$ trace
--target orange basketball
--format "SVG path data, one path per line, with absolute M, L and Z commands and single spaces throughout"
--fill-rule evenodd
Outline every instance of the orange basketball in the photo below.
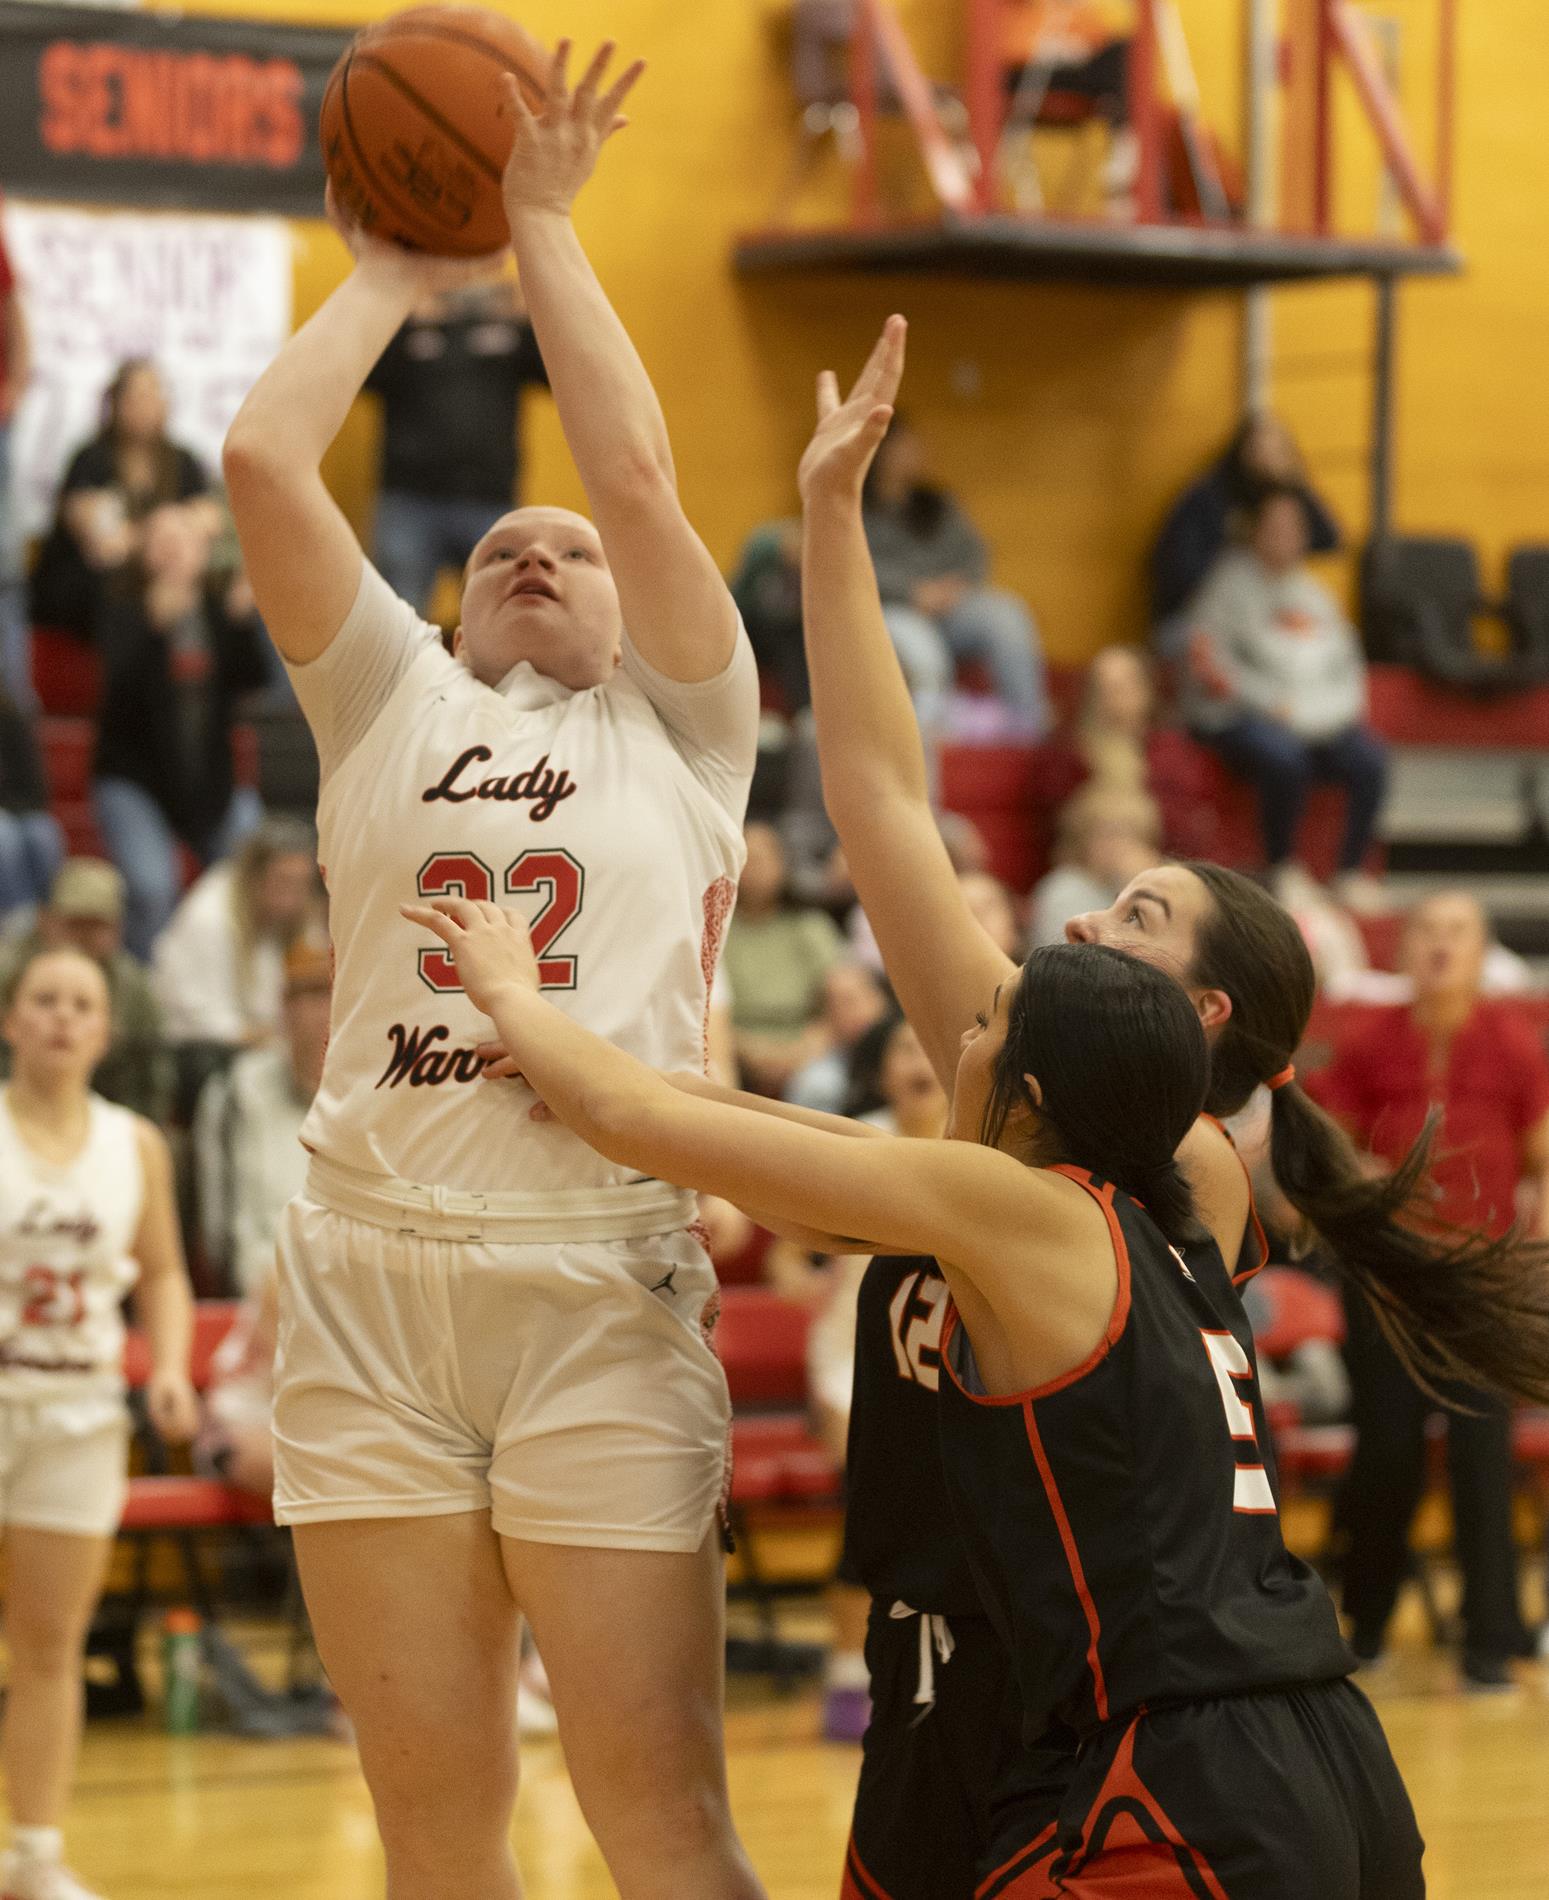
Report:
M 550 64 L 548 52 L 519 25 L 480 7 L 449 5 L 411 7 L 359 33 L 330 76 L 321 111 L 321 134 L 327 172 L 342 213 L 370 235 L 437 255 L 474 256 L 500 249 L 510 241 L 499 186 L 514 132 L 501 85 L 502 73 L 515 73 L 530 104 L 541 101 Z

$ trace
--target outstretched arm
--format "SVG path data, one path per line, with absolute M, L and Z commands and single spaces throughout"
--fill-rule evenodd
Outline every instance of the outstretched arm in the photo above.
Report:
M 799 472 L 804 506 L 803 618 L 825 801 L 895 991 L 945 1088 L 953 1086 L 961 1036 L 1013 966 L 973 916 L 963 898 L 931 809 L 923 748 L 909 693 L 884 620 L 862 520 L 861 491 L 866 472 L 887 428 L 904 363 L 904 319 L 893 316 L 848 399 L 841 405 L 831 371 L 819 378 L 819 423 Z
M 362 552 L 350 526 L 323 483 L 320 464 L 375 363 L 410 312 L 432 292 L 491 273 L 500 259 L 440 261 L 360 238 L 339 228 L 358 256 L 355 270 L 291 339 L 254 385 L 228 432 L 223 453 L 223 473 L 248 575 L 260 613 L 280 653 L 295 666 L 315 660 L 327 649 L 354 602 L 361 578 Z
M 404 905 L 405 918 L 430 930 L 451 950 L 470 1001 L 491 1016 L 503 1045 L 554 1115 L 597 1152 L 633 1170 L 723 1197 L 792 1225 L 891 1251 L 944 1255 L 972 1275 L 979 1261 L 990 1274 L 1021 1254 L 1036 1221 L 1036 1201 L 1046 1184 L 1004 1154 L 969 1143 L 856 1138 L 799 1120 L 749 1111 L 712 1093 L 688 1092 L 570 1019 L 539 995 L 536 963 L 521 915 L 490 905 L 445 898 L 430 906 Z
M 720 675 L 733 657 L 738 623 L 735 607 L 715 563 L 682 512 L 664 418 L 645 368 L 582 248 L 570 216 L 574 199 L 594 167 L 603 142 L 625 124 L 618 111 L 644 68 L 637 60 L 605 92 L 601 87 L 614 45 L 602 46 L 572 93 L 565 78 L 570 42 L 559 42 L 542 112 L 532 112 L 513 78 L 505 89 L 518 129 L 505 180 L 505 202 L 524 293 L 562 425 L 615 577 L 629 637 L 646 663 L 675 681 L 698 682 Z

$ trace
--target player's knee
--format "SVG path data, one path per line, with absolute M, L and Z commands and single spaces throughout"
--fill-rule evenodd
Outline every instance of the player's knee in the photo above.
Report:
M 13 1673 L 41 1676 L 72 1674 L 79 1671 L 87 1630 L 87 1618 L 80 1616 L 65 1615 L 48 1606 L 40 1605 L 23 1611 L 13 1608 L 6 1614 L 4 1632 Z
M 518 1769 L 514 1730 L 508 1740 L 497 1721 L 424 1726 L 405 1734 L 360 1732 L 362 1760 L 383 1839 L 389 1849 L 424 1845 L 438 1840 L 471 1842 L 487 1836 L 503 1840 L 516 1797 Z

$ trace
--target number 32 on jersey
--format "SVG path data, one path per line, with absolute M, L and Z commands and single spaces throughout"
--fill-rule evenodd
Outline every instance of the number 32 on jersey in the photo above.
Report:
M 506 897 L 540 894 L 545 900 L 528 926 L 543 989 L 575 990 L 577 984 L 577 957 L 550 953 L 584 907 L 585 869 L 565 850 L 546 847 L 527 850 L 506 867 L 500 888 Z M 457 895 L 474 902 L 496 902 L 496 878 L 489 866 L 471 852 L 432 854 L 418 872 L 417 889 L 421 899 Z M 462 992 L 452 957 L 440 946 L 418 951 L 420 980 L 439 994 Z

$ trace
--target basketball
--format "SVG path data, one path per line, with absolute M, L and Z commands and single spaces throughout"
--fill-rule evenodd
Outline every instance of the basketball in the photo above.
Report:
M 518 24 L 472 5 L 409 8 L 359 33 L 330 76 L 321 111 L 321 137 L 329 179 L 341 212 L 370 236 L 441 256 L 476 256 L 503 248 L 510 240 L 499 188 L 514 133 L 500 78 L 508 71 L 517 77 L 530 104 L 543 98 L 549 60 L 546 50 Z

